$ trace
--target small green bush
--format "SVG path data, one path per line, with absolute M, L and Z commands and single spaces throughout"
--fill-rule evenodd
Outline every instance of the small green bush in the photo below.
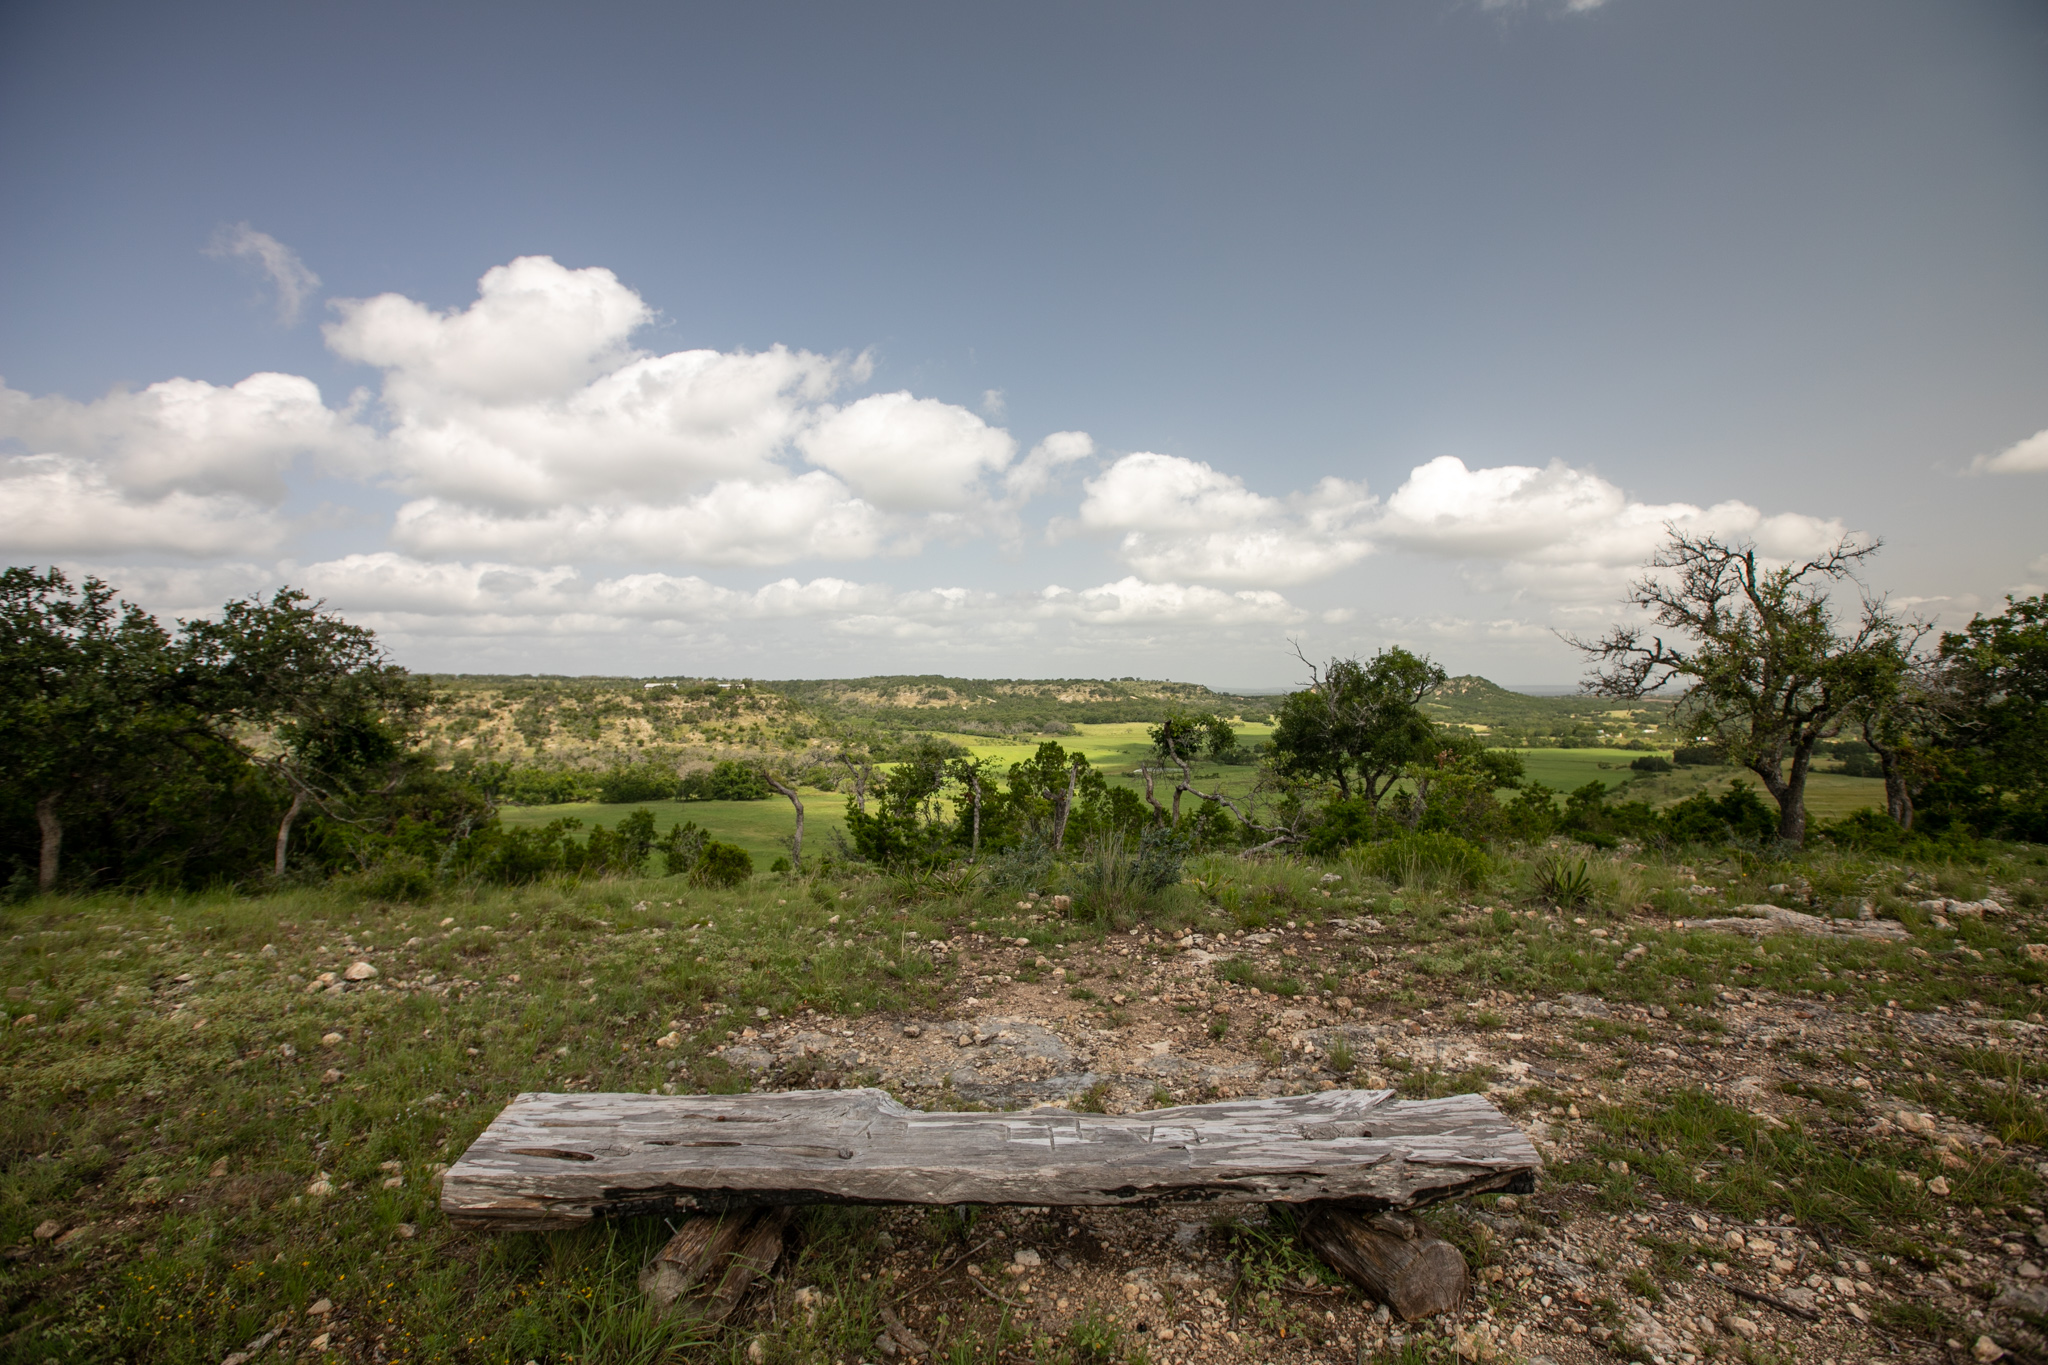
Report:
M 1630 764 L 1631 770 L 1650 773 L 1667 773 L 1673 771 L 1674 766 L 1670 759 L 1654 754 L 1647 754 L 1634 759 Z
M 1410 833 L 1361 847 L 1354 856 L 1362 871 L 1384 878 L 1401 887 L 1440 887 L 1473 890 L 1483 882 L 1491 870 L 1490 858 L 1477 845 L 1454 835 L 1441 832 Z
M 737 886 L 751 878 L 755 871 L 750 853 L 738 846 L 713 840 L 705 842 L 691 876 L 701 884 L 729 888 Z
M 432 897 L 436 886 L 431 870 L 422 862 L 412 859 L 394 859 L 364 873 L 357 885 L 361 893 L 369 899 L 402 903 L 423 903 Z

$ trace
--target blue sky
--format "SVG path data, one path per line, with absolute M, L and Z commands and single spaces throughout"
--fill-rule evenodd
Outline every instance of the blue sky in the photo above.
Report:
M 403 662 L 430 669 L 809 676 L 872 672 L 1163 676 L 1242 686 L 1295 681 L 1290 639 L 1318 655 L 1403 643 L 1506 682 L 1568 681 L 1578 665 L 1553 632 L 1597 629 L 1668 520 L 1799 555 L 1849 531 L 1886 538 L 1869 586 L 1950 622 L 2048 581 L 2048 10 L 2024 2 L 1399 0 L 1377 5 L 12 5 L 0 14 L 0 545 L 9 561 L 96 571 L 167 614 L 292 581 L 377 627 Z

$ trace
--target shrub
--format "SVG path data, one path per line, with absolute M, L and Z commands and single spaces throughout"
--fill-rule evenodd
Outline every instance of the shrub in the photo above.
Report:
M 585 873 L 636 876 L 642 872 L 655 843 L 655 825 L 653 812 L 643 807 L 634 811 L 610 828 L 599 827 L 592 830 L 585 845 L 583 869 Z
M 592 800 L 598 796 L 598 786 L 589 773 L 570 770 L 514 768 L 504 764 L 479 764 L 475 774 L 479 785 L 507 804 L 524 805 L 549 805 Z
M 1674 763 L 1680 766 L 1722 766 L 1728 762 L 1727 752 L 1719 746 L 1711 745 L 1681 746 L 1674 749 L 1672 757 Z
M 691 877 L 701 884 L 726 888 L 736 887 L 752 877 L 754 870 L 752 858 L 742 847 L 713 840 L 705 843 Z
M 1762 800 L 1748 783 L 1737 779 L 1719 798 L 1702 792 L 1673 805 L 1661 813 L 1666 833 L 1673 842 L 1711 844 L 1732 842 L 1758 844 L 1776 838 L 1780 823 L 1779 812 Z
M 681 821 L 669 831 L 660 844 L 664 859 L 665 874 L 671 876 L 689 873 L 696 867 L 708 840 L 708 832 L 691 821 Z
M 1650 773 L 1667 773 L 1673 771 L 1674 766 L 1671 760 L 1657 754 L 1646 754 L 1633 760 L 1629 765 L 1631 770 Z
M 598 799 L 603 803 L 616 804 L 673 799 L 677 795 L 678 781 L 673 772 L 653 763 L 611 768 L 601 775 L 598 782 Z
M 1193 831 L 1171 831 L 1155 827 L 1144 831 L 1132 870 L 1132 880 L 1142 892 L 1154 895 L 1179 882 L 1182 876 L 1185 860 L 1194 849 Z
M 1361 847 L 1356 857 L 1361 870 L 1385 878 L 1399 886 L 1443 886 L 1469 890 L 1480 885 L 1491 870 L 1490 860 L 1479 847 L 1457 836 L 1440 832 L 1411 833 Z
M 405 903 L 422 903 L 431 898 L 435 888 L 431 870 L 421 861 L 409 858 L 396 858 L 364 873 L 358 883 L 358 890 L 369 899 Z
M 1664 832 L 1660 815 L 1643 801 L 1608 804 L 1608 788 L 1596 779 L 1571 792 L 1567 797 L 1567 808 L 1561 827 L 1582 841 L 1600 847 L 1612 847 L 1623 837 L 1650 837 Z
M 1586 860 L 1551 857 L 1540 861 L 1534 868 L 1533 877 L 1537 891 L 1559 909 L 1567 910 L 1591 900 L 1595 889 L 1594 880 Z
M 766 800 L 773 794 L 758 772 L 747 764 L 736 760 L 723 760 L 707 770 L 701 769 L 684 775 L 677 783 L 677 796 L 684 800 Z
M 1304 852 L 1315 858 L 1327 857 L 1349 847 L 1368 841 L 1377 830 L 1398 826 L 1391 818 L 1376 817 L 1371 805 L 1363 796 L 1329 802 L 1324 808 L 1320 822 L 1311 832 L 1304 846 Z
M 734 801 L 767 800 L 772 793 L 757 771 L 745 764 L 734 760 L 725 760 L 715 765 L 710 775 L 711 799 Z

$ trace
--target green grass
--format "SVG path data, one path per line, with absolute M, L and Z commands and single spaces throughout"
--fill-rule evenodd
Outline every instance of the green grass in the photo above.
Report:
M 772 1314 L 697 1339 L 642 1314 L 634 1274 L 667 1230 L 651 1220 L 550 1237 L 459 1234 L 440 1219 L 432 1177 L 520 1090 L 734 1091 L 755 1083 L 716 1055 L 743 1026 L 812 1009 L 839 1019 L 945 1008 L 964 988 L 916 944 L 963 932 L 1022 937 L 1077 967 L 1101 931 L 1016 910 L 1012 898 L 963 887 L 912 894 L 880 875 L 810 880 L 765 874 L 723 893 L 662 877 L 444 894 L 425 906 L 373 900 L 344 882 L 272 893 L 45 898 L 0 906 L 0 983 L 10 1027 L 0 1028 L 0 1246 L 32 1249 L 0 1265 L 0 1358 L 217 1363 L 285 1315 L 329 1297 L 363 1356 L 372 1325 L 393 1360 L 741 1360 L 751 1333 L 765 1333 L 773 1362 L 872 1358 L 876 1212 L 808 1211 L 778 1296 L 805 1282 L 828 1290 L 834 1307 L 809 1317 L 776 1298 Z M 1368 939 L 1293 942 L 1301 957 L 1219 962 L 1217 976 L 1285 996 L 1310 980 L 1396 1016 L 1414 1004 L 1486 1028 L 1489 989 L 1550 1001 L 1569 991 L 1602 997 L 1618 1017 L 1575 1019 L 1525 1046 L 1605 1085 L 1660 1040 L 1711 1046 L 1718 993 L 1745 988 L 1872 1011 L 1840 1057 L 1784 1050 L 1786 1066 L 1859 1065 L 1889 1105 L 1964 1118 L 2023 1148 L 2048 1139 L 2040 1093 L 2048 1068 L 2033 1051 L 1928 1044 L 1884 1005 L 2021 1018 L 2039 1009 L 2048 971 L 2018 950 L 2041 933 L 2028 914 L 1936 931 L 1905 886 L 2012 887 L 2039 868 L 2037 850 L 1989 850 L 1985 863 L 1917 869 L 1817 848 L 1793 860 L 1688 852 L 1691 863 L 1590 854 L 1594 898 L 1571 914 L 1549 910 L 1527 885 L 1529 854 L 1505 856 L 1487 884 L 1469 892 L 1398 890 L 1347 865 L 1204 857 L 1189 882 L 1135 913 L 1217 934 L 1241 922 L 1372 914 L 1383 926 Z M 1857 1092 L 1813 1078 L 1781 1088 L 1782 1127 L 1703 1091 L 1670 1088 L 1608 1106 L 1576 1098 L 1597 1131 L 1585 1159 L 1545 1178 L 1590 1183 L 1613 1209 L 1632 1208 L 1648 1190 L 1742 1219 L 1791 1215 L 1851 1244 L 1911 1254 L 1946 1207 L 2008 1209 L 2040 1198 L 2031 1163 L 1987 1158 L 1947 1169 L 1926 1144 L 1873 1136 Z M 1668 915 L 1705 910 L 1692 884 L 1716 885 L 1715 904 L 1788 897 L 1826 913 L 1870 898 L 1912 931 L 1906 944 L 1674 930 Z M 1283 1326 L 1293 1309 L 1257 1277 L 1301 1274 L 1295 1255 L 1236 1237 L 1251 1315 Z M 1405 1094 L 1485 1089 L 1489 1072 L 1434 1070 L 1381 1056 Z M 994 1360 L 1015 1327 L 956 1315 L 941 1355 Z M 1284 1064 L 1251 1010 L 1207 1017 L 1210 1036 Z M 362 957 L 379 966 L 374 988 L 308 994 L 307 982 Z M 29 1237 L 50 1218 L 91 1231 L 63 1251 Z M 1083 1333 L 1037 1358 L 1124 1350 Z M 1094 991 L 1136 993 L 1129 963 L 1108 964 Z M 1945 1174 L 1956 1192 L 1943 1204 L 1900 1174 Z M 1685 1251 L 1653 1248 L 1667 1288 Z M 1079 1106 L 1106 1108 L 1115 1087 L 1104 1081 Z M 1654 1024 L 1619 1014 L 1629 1003 L 1653 1006 Z M 705 824 L 708 802 L 669 808 Z M 748 816 L 788 811 L 766 801 L 739 808 Z M 1767 889 L 1796 881 L 1812 900 Z M 307 1192 L 323 1172 L 336 1192 Z
M 1116 722 L 1077 724 L 1074 735 L 1059 737 L 1058 741 L 1070 751 L 1080 751 L 1112 783 L 1143 793 L 1143 779 L 1130 774 L 1154 756 L 1146 722 Z M 1204 762 L 1193 764 L 1196 784 L 1203 791 L 1221 791 L 1234 796 L 1249 792 L 1256 778 L 1257 768 Z M 1028 759 L 1042 740 L 1004 741 L 969 734 L 945 734 L 940 736 L 967 747 L 978 756 L 992 758 L 1005 765 Z M 1269 741 L 1273 727 L 1262 722 L 1235 726 L 1240 746 Z M 1170 802 L 1172 778 L 1155 778 L 1155 792 L 1162 803 Z
M 578 803 L 501 809 L 506 825 L 525 828 L 568 816 L 608 827 L 642 805 L 654 812 L 659 834 L 683 820 L 695 821 L 718 839 L 744 847 L 764 870 L 786 852 L 795 817 L 787 800 L 779 797 L 757 802 L 698 802 Z M 1596 779 L 1618 789 L 1615 799 L 1668 804 L 1700 790 L 1718 790 L 1743 773 L 1730 769 L 1690 769 L 1656 778 L 1630 772 L 1627 765 L 1637 752 L 1605 749 L 1534 749 L 1522 751 L 1529 777 L 1565 792 Z M 1076 726 L 1078 733 L 1060 741 L 1087 754 L 1112 783 L 1142 792 L 1142 779 L 1128 775 L 1151 753 L 1144 723 L 1107 723 Z M 1883 808 L 1883 788 L 1880 780 L 1817 773 L 1810 778 L 1808 810 L 1816 818 L 1837 818 L 1861 807 Z M 805 790 L 806 858 L 820 858 L 830 850 L 832 830 L 844 834 L 848 794 Z M 1200 788 L 1244 796 L 1256 778 L 1256 768 L 1200 763 L 1195 770 Z M 941 736 L 1005 764 L 1030 757 L 1038 741 L 1009 742 L 961 733 Z M 1270 736 L 1270 726 L 1240 726 L 1240 742 L 1249 743 Z M 1162 803 L 1170 800 L 1171 784 L 1162 780 L 1156 790 Z
M 635 810 L 645 807 L 654 813 L 658 836 L 684 821 L 691 821 L 708 830 L 713 838 L 745 848 L 754 859 L 758 871 L 765 871 L 777 858 L 788 856 L 788 840 L 794 829 L 794 813 L 789 801 L 778 796 L 765 801 L 658 801 L 610 804 L 596 803 L 568 803 L 545 806 L 500 808 L 501 821 L 509 827 L 537 827 L 562 817 L 578 817 L 588 826 L 610 827 Z M 806 816 L 805 859 L 820 859 L 832 850 L 831 831 L 845 832 L 845 812 L 850 798 L 842 793 L 803 791 Z
M 642 1316 L 632 1275 L 666 1234 L 657 1222 L 555 1237 L 470 1237 L 439 1221 L 432 1169 L 456 1157 L 506 1101 L 522 1090 L 726 1091 L 746 1087 L 712 1052 L 743 1024 L 809 1007 L 846 1015 L 931 1005 L 940 975 L 903 932 L 941 933 L 933 916 L 763 876 L 733 893 L 687 892 L 676 879 L 536 887 L 422 907 L 363 902 L 334 887 L 247 899 L 226 895 L 45 900 L 0 911 L 10 1014 L 37 1017 L 0 1035 L 0 1243 L 16 1245 L 50 1215 L 95 1229 L 74 1254 L 7 1270 L 1 1332 L 12 1358 L 218 1360 L 261 1332 L 279 1311 L 329 1297 L 352 1323 L 378 1322 L 393 1354 L 472 1360 L 578 1355 L 597 1344 L 609 1359 L 660 1359 L 676 1334 Z M 380 964 L 376 989 L 306 995 L 305 982 L 363 957 Z M 306 1192 L 323 1171 L 338 1191 L 321 1199 Z M 681 1048 L 657 1048 L 655 1039 L 679 1028 Z M 396 1162 L 400 1188 L 385 1189 L 385 1162 Z
M 577 817 L 588 825 L 609 827 L 643 805 L 655 813 L 658 834 L 685 820 L 695 821 L 717 839 L 746 848 L 762 871 L 788 852 L 787 842 L 794 827 L 794 813 L 788 801 L 778 796 L 764 801 L 657 801 L 614 804 L 583 803 L 501 808 L 501 818 L 508 827 L 537 827 L 557 818 Z M 1082 751 L 1115 784 L 1142 791 L 1142 780 L 1127 774 L 1152 752 L 1145 723 L 1105 723 L 1076 726 L 1077 734 L 1059 739 L 1068 749 Z M 851 798 L 844 792 L 803 791 L 806 816 L 806 859 L 822 858 L 831 848 L 831 831 L 845 832 L 845 813 Z M 1030 758 L 1040 740 L 1011 742 L 976 735 L 943 733 L 939 736 L 1006 765 Z M 1221 790 L 1236 796 L 1248 791 L 1257 774 L 1255 768 L 1202 764 L 1195 768 L 1202 790 Z M 1240 742 L 1247 744 L 1270 737 L 1270 725 L 1240 725 Z M 1162 803 L 1170 800 L 1170 783 L 1157 790 Z

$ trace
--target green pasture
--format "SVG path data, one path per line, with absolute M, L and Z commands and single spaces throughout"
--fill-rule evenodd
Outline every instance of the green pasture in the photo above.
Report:
M 1665 775 L 1634 772 L 1628 766 L 1641 752 L 1615 749 L 1521 749 L 1527 776 L 1566 793 L 1596 779 L 1606 783 L 1617 800 L 1643 800 L 1659 808 L 1703 791 L 1721 791 L 1733 780 L 1745 780 L 1769 801 L 1755 775 L 1736 767 L 1683 767 Z M 1810 818 L 1837 819 L 1863 808 L 1885 809 L 1885 797 L 1882 779 L 1844 776 L 1838 773 L 1818 772 L 1809 774 L 1806 803 Z
M 501 808 L 501 821 L 509 827 L 537 827 L 562 817 L 577 817 L 588 826 L 610 827 L 627 814 L 644 807 L 654 812 L 658 835 L 685 821 L 694 821 L 714 838 L 746 849 L 754 857 L 757 871 L 766 871 L 777 857 L 788 856 L 788 840 L 794 828 L 794 813 L 789 801 L 779 796 L 760 801 L 655 801 L 624 803 L 566 803 L 557 805 Z M 831 830 L 844 832 L 847 795 L 806 789 L 802 794 L 806 815 L 806 853 L 811 856 L 829 849 Z
M 1060 742 L 1070 751 L 1079 751 L 1114 784 L 1142 791 L 1143 781 L 1132 773 L 1154 754 L 1149 736 L 1152 725 L 1142 722 L 1077 724 L 1077 735 L 1063 737 Z M 1256 777 L 1256 767 L 1198 763 L 1193 772 L 1202 790 L 1238 795 L 1249 791 Z M 978 756 L 990 758 L 1005 766 L 1028 759 L 1041 741 L 1000 741 L 976 735 L 949 734 L 940 736 L 962 745 Z M 1235 726 L 1239 744 L 1248 745 L 1269 740 L 1274 727 L 1264 723 L 1242 723 Z M 1159 789 L 1161 800 L 1167 799 L 1171 784 Z
M 746 848 L 762 871 L 786 853 L 795 818 L 787 800 L 778 797 L 763 801 L 663 801 L 616 804 L 588 803 L 502 808 L 501 817 L 508 826 L 529 828 L 571 815 L 591 826 L 610 826 L 642 805 L 653 811 L 660 834 L 684 820 L 694 821 L 718 839 Z M 1759 785 L 1753 776 L 1735 768 L 1683 768 L 1666 775 L 1636 773 L 1628 766 L 1641 752 L 1621 749 L 1537 749 L 1520 750 L 1528 777 L 1565 793 L 1596 780 L 1606 783 L 1619 800 L 1644 800 L 1661 807 L 1707 789 L 1718 791 L 1737 778 Z M 1062 740 L 1069 750 L 1079 750 L 1114 783 L 1142 791 L 1142 779 L 1129 775 L 1151 752 L 1144 723 L 1104 723 L 1077 726 L 1078 734 Z M 1817 772 L 1809 777 L 1807 808 L 1813 819 L 1836 819 L 1862 808 L 1884 808 L 1884 790 L 1880 780 Z M 831 830 L 845 831 L 846 793 L 804 790 L 807 850 L 815 853 L 828 848 Z M 1039 741 L 1002 741 L 980 735 L 940 735 L 1005 766 L 1029 758 Z M 1195 770 L 1200 787 L 1236 795 L 1250 790 L 1257 769 L 1200 763 Z M 1269 738 L 1271 726 L 1247 725 L 1238 729 L 1243 742 Z M 1167 800 L 1171 787 L 1161 784 L 1159 798 Z

